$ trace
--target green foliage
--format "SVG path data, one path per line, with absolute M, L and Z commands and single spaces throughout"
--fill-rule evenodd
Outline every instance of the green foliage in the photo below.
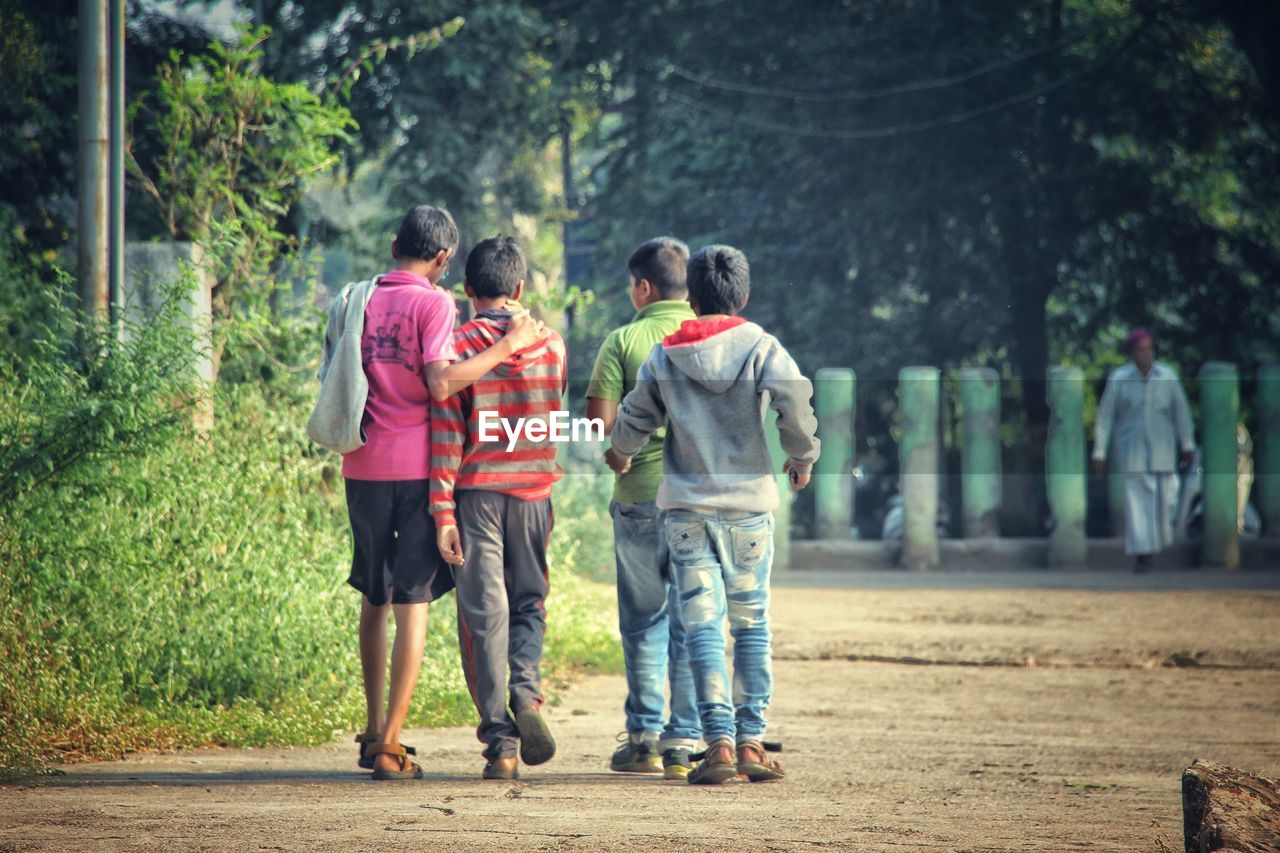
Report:
M 9 655 L 0 665 L 0 723 L 7 731 L 0 769 L 28 767 L 61 757 L 116 754 L 126 748 L 227 744 L 318 743 L 364 724 L 355 631 L 359 596 L 344 584 L 350 561 L 350 540 L 337 458 L 316 449 L 302 432 L 310 394 L 294 402 L 254 385 L 231 384 L 220 388 L 217 425 L 209 436 L 183 435 L 152 443 L 146 456 L 78 466 L 44 487 L 28 490 L 9 503 L 0 522 L 0 555 L 8 569 L 0 580 L 0 635 L 31 653 Z M 575 496 L 581 485 L 570 478 L 556 498 L 566 506 L 552 539 L 553 582 L 544 673 L 554 688 L 574 670 L 616 671 L 620 667 L 611 588 L 578 576 L 589 531 L 607 524 L 606 501 Z M 458 661 L 453 605 L 448 597 L 433 609 L 425 665 L 409 721 L 414 725 L 459 724 L 474 717 Z
M 192 341 L 171 298 L 151 319 L 131 325 L 124 343 L 84 324 L 65 305 L 73 293 L 49 287 L 7 254 L 0 254 L 0 395 L 12 403 L 0 412 L 0 641 L 8 651 L 0 663 L 0 776 L 37 770 L 61 759 L 115 756 L 126 750 L 218 744 L 243 745 L 319 743 L 363 725 L 364 710 L 355 632 L 359 598 L 345 583 L 352 553 L 338 458 L 310 444 L 302 429 L 317 390 L 312 378 L 320 331 L 315 318 L 285 316 L 279 325 L 239 320 L 228 327 L 237 342 L 214 396 L 219 417 L 209 433 L 190 428 L 197 398 L 191 379 Z M 589 577 L 606 576 L 609 560 L 597 531 L 608 524 L 606 498 L 593 478 L 567 478 L 555 498 L 566 510 L 551 540 L 553 582 L 544 670 L 552 695 L 576 671 L 617 671 L 621 666 L 612 589 Z M 413 725 L 459 724 L 475 716 L 459 667 L 453 602 L 447 598 L 433 610 L 424 668 L 409 721 Z
M 240 300 L 265 296 L 260 283 L 271 279 L 270 267 L 293 243 L 281 225 L 308 178 L 330 169 L 339 161 L 333 146 L 348 139 L 355 124 L 348 110 L 299 83 L 280 83 L 259 72 L 268 29 L 245 30 L 237 44 L 210 43 L 208 54 L 182 55 L 175 51 L 158 70 L 155 92 L 133 104 L 130 111 L 133 134 L 161 141 L 161 148 L 147 164 L 130 154 L 129 170 L 143 192 L 159 209 L 166 233 L 174 239 L 194 240 L 204 246 L 215 263 L 217 282 L 213 294 L 215 316 L 229 318 Z
M 0 351 L 0 389 L 7 404 L 0 412 L 0 502 L 51 483 L 74 468 L 143 452 L 157 442 L 165 442 L 185 429 L 202 393 L 192 378 L 197 353 L 193 335 L 180 324 L 182 291 L 191 286 L 192 277 L 185 277 L 163 293 L 152 321 L 123 323 L 120 336 L 106 324 L 81 320 L 68 305 L 76 298 L 68 275 L 54 267 L 52 288 L 34 277 L 21 277 L 12 258 L 0 257 L 0 270 L 13 275 L 0 300 L 0 324 L 7 343 Z
M 74 14 L 75 3 L 70 0 L 52 0 L 41 4 L 0 1 L 0 90 L 0 194 L 0 213 L 11 211 L 17 218 L 9 225 L 21 251 L 49 262 L 70 234 L 66 194 L 74 191 L 76 138 L 76 41 L 65 32 L 67 13 Z
M 444 0 L 408 4 L 378 0 L 353 5 L 335 0 L 290 4 L 265 0 L 262 14 L 277 36 L 267 45 L 266 72 L 282 79 L 324 81 L 404 31 L 432 31 L 443 22 L 465 14 L 465 23 L 438 52 L 392 52 L 351 86 L 349 106 L 361 129 L 348 148 L 344 174 L 334 181 L 356 199 L 312 198 L 306 214 L 313 239 L 351 254 L 356 269 L 385 263 L 388 240 L 406 206 L 426 202 L 443 205 L 455 215 L 462 233 L 462 256 L 478 240 L 496 233 L 514 233 L 529 250 L 531 290 L 549 298 L 542 310 L 554 316 L 566 300 L 555 294 L 562 270 L 558 240 L 565 211 L 557 140 L 566 119 L 574 120 L 573 77 L 563 74 L 566 57 L 556 53 L 569 44 L 555 18 L 531 4 L 506 0 L 481 4 Z M 379 195 L 385 202 L 354 222 L 351 208 Z M 278 49 L 282 44 L 318 42 L 317 52 Z
M 1099 377 L 1126 325 L 1154 327 L 1187 373 L 1205 357 L 1257 360 L 1280 334 L 1280 291 L 1265 282 L 1280 262 L 1280 181 L 1276 111 L 1234 33 L 1216 22 L 1215 4 L 1130 2 L 990 3 L 977 10 L 955 5 L 877 2 L 826 4 L 706 4 L 676 0 L 629 19 L 625 34 L 609 25 L 605 4 L 586 3 L 568 24 L 579 38 L 571 60 L 605 117 L 580 141 L 602 254 L 614 269 L 641 238 L 670 231 L 696 244 L 724 240 L 744 247 L 751 259 L 755 289 L 747 313 L 777 333 L 810 371 L 827 364 L 848 365 L 888 386 L 904 364 L 991 365 L 1024 382 L 1019 417 L 1043 421 L 1043 369 L 1066 359 Z M 884 433 L 882 421 L 859 433 Z

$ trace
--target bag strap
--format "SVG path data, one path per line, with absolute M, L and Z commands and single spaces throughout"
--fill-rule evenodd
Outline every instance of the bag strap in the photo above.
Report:
M 342 307 L 340 314 L 340 324 L 336 337 L 340 339 L 345 332 L 347 314 L 350 309 L 350 303 L 353 291 L 358 287 L 367 283 L 371 285 L 365 295 L 364 305 L 359 306 L 363 311 L 377 286 L 380 284 L 381 276 L 377 276 L 370 280 L 350 283 L 344 287 L 341 293 Z

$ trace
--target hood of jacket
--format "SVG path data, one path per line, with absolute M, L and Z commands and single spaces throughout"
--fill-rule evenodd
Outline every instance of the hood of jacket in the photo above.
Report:
M 764 329 L 740 317 L 712 317 L 686 320 L 676 332 L 664 339 L 663 351 L 672 364 L 682 373 L 714 393 L 721 394 L 728 390 L 741 375 L 751 354 L 765 336 Z
M 514 314 L 507 309 L 491 309 L 479 311 L 471 322 L 475 334 L 483 343 L 485 348 L 494 345 L 506 332 Z M 520 374 L 526 366 L 548 350 L 551 342 L 551 334 L 547 331 L 537 342 L 511 355 L 493 370 L 499 376 L 508 377 Z

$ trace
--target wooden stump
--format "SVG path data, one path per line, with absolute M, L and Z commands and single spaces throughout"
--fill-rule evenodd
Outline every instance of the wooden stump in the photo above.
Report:
M 1196 760 L 1182 775 L 1185 853 L 1208 853 L 1212 851 L 1238 851 L 1242 853 L 1272 853 L 1280 849 L 1280 785 L 1275 781 L 1216 763 Z

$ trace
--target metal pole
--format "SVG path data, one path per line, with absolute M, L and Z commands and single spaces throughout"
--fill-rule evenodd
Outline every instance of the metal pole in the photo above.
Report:
M 1239 548 L 1237 478 L 1237 426 L 1239 418 L 1239 388 L 1237 370 L 1234 364 L 1225 362 L 1209 362 L 1204 365 L 1199 373 L 1202 420 L 1203 464 L 1202 504 L 1204 524 L 1204 561 L 1211 566 L 1231 569 L 1239 564 Z
M 1261 510 L 1264 536 L 1273 538 L 1280 537 L 1280 363 L 1273 362 L 1260 365 L 1257 372 L 1258 449 L 1255 472 L 1256 476 L 1255 482 Z
M 969 368 L 960 372 L 960 393 L 963 426 L 961 479 L 963 515 L 963 533 L 966 538 L 999 537 L 999 518 L 1002 496 L 1001 480 L 1002 470 L 1000 431 L 1000 376 L 991 368 Z
M 899 374 L 899 403 L 903 429 L 900 447 L 900 477 L 904 515 L 904 529 L 902 563 L 907 569 L 929 569 L 939 565 L 939 548 L 937 539 L 939 446 L 940 372 L 936 367 L 904 367 Z
M 562 227 L 562 247 L 564 278 L 565 291 L 574 283 L 570 280 L 571 272 L 571 256 L 573 237 L 573 219 L 577 211 L 577 203 L 572 164 L 572 127 L 568 112 L 564 110 L 561 117 L 561 161 L 562 187 L 566 214 Z M 567 336 L 574 322 L 574 304 L 569 304 L 564 314 L 564 331 Z
M 822 453 L 815 467 L 814 483 L 816 510 L 816 531 L 818 539 L 846 539 L 850 537 L 853 520 L 853 480 L 855 389 L 856 378 L 853 370 L 845 368 L 822 368 L 817 371 L 815 378 L 817 416 L 819 424 L 819 436 L 822 442 Z
M 124 151 L 125 103 L 124 57 L 125 49 L 125 17 L 124 0 L 111 0 L 110 17 L 110 177 L 109 292 L 112 321 L 117 324 L 117 333 L 121 333 L 124 313 L 125 238 Z
M 1046 452 L 1047 492 L 1054 524 L 1049 536 L 1048 549 L 1050 566 L 1079 565 L 1086 561 L 1085 516 L 1086 492 L 1085 441 L 1083 427 L 1083 372 L 1076 367 L 1051 367 L 1048 371 L 1048 401 L 1051 412 Z
M 82 308 L 87 316 L 105 319 L 109 310 L 108 251 L 108 74 L 107 5 L 100 0 L 79 0 L 78 11 L 80 48 L 79 71 L 78 229 L 78 279 Z

